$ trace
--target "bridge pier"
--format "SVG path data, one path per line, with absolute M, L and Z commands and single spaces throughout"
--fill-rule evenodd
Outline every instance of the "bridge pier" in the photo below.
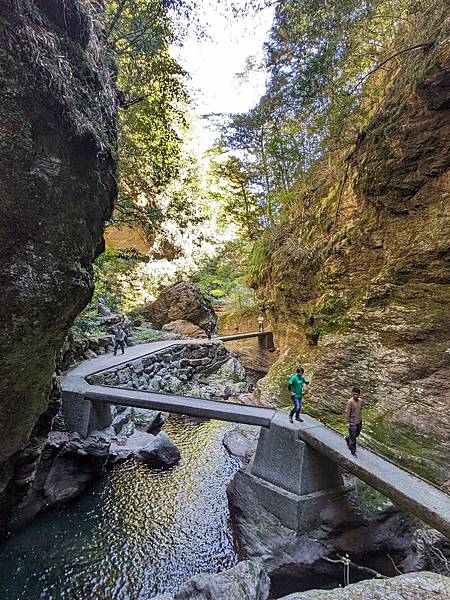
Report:
M 84 398 L 84 392 L 66 391 L 63 394 L 62 410 L 64 417 L 66 429 L 70 432 L 78 432 L 81 436 L 86 437 L 94 430 L 100 430 L 108 427 L 112 424 L 111 405 L 104 402 L 93 400 L 88 400 Z
M 342 496 L 353 489 L 352 485 L 346 484 L 343 478 L 343 471 L 333 462 L 324 457 L 301 441 L 298 436 L 298 427 L 290 424 L 286 413 L 277 412 L 268 429 L 261 429 L 256 454 L 244 473 L 248 483 L 264 507 L 279 519 L 281 524 L 301 534 L 320 525 L 320 513 L 330 501 Z

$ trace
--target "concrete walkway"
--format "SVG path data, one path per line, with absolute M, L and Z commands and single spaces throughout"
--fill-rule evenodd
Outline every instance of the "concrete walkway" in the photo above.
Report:
M 113 404 L 143 408 L 187 415 L 261 426 L 270 430 L 282 427 L 287 429 L 298 428 L 298 438 L 327 458 L 364 481 L 418 517 L 450 538 L 450 496 L 423 480 L 407 472 L 380 456 L 359 446 L 357 458 L 352 457 L 342 436 L 311 417 L 303 414 L 303 424 L 290 424 L 286 413 L 258 406 L 214 401 L 197 398 L 145 392 L 137 390 L 87 384 L 86 377 L 95 373 L 125 364 L 144 356 L 171 346 L 186 343 L 212 343 L 219 338 L 213 338 L 212 342 L 205 339 L 158 341 L 129 347 L 124 355 L 107 354 L 82 363 L 67 373 L 62 380 L 63 404 L 68 416 L 80 423 L 80 428 L 75 430 L 82 432 L 94 427 L 97 418 L 102 419 L 101 408 Z M 94 419 L 85 413 L 88 406 L 95 406 L 98 414 Z
M 195 397 L 179 396 L 160 393 L 153 393 L 108 386 L 91 385 L 87 383 L 86 378 L 90 375 L 129 363 L 145 356 L 172 346 L 186 343 L 205 344 L 211 343 L 222 338 L 214 338 L 210 341 L 202 338 L 198 339 L 158 341 L 141 344 L 127 348 L 125 355 L 119 354 L 115 356 L 111 353 L 83 362 L 66 373 L 62 380 L 63 399 L 76 395 L 87 400 L 168 412 L 203 418 L 207 418 L 260 426 L 268 428 L 275 413 L 274 409 L 242 404 L 207 400 Z
M 450 538 L 450 496 L 423 480 L 398 467 L 389 461 L 363 447 L 358 446 L 357 457 L 353 457 L 349 451 L 343 436 L 314 419 L 305 416 L 304 421 L 299 428 L 299 438 L 326 457 L 388 497 L 393 501 L 443 533 Z

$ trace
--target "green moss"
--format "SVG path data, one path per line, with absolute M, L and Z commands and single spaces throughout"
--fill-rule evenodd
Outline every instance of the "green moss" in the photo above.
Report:
M 399 465 L 438 485 L 442 484 L 447 477 L 448 463 L 440 450 L 440 444 L 438 440 L 434 440 L 431 431 L 429 436 L 424 436 L 411 427 L 396 425 L 390 422 L 390 415 L 377 415 L 374 410 L 365 409 L 364 427 L 361 438 L 367 445 Z
M 388 498 L 361 480 L 355 479 L 356 488 L 354 495 L 359 505 L 364 509 L 371 511 L 379 510 L 389 502 L 390 502 Z
M 134 341 L 139 342 L 143 342 L 157 340 L 161 338 L 161 331 L 158 331 L 151 328 L 145 327 L 139 328 L 135 327 L 133 330 L 133 337 Z

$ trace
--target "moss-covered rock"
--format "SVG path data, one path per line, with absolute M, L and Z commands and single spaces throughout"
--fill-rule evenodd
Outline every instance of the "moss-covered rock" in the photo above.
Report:
M 259 279 L 259 295 L 273 307 L 272 318 L 276 344 L 287 358 L 285 362 L 291 368 L 293 355 L 312 366 L 313 376 L 305 408 L 331 424 L 343 419 L 345 403 L 354 384 L 360 386 L 366 404 L 364 434 L 365 442 L 438 484 L 449 478 L 450 450 L 449 430 L 450 368 L 449 338 L 450 330 L 450 245 L 450 105 L 448 97 L 450 53 L 444 41 L 447 35 L 442 3 L 438 3 L 420 26 L 432 31 L 435 43 L 418 54 L 404 53 L 383 101 L 360 137 L 350 158 L 341 195 L 336 195 L 336 183 L 331 181 L 325 190 L 313 191 L 292 208 L 289 219 L 266 239 L 265 267 Z M 277 363 L 267 377 L 272 397 L 286 385 L 282 365 Z
M 0 382 L 0 463 L 23 447 L 40 415 L 46 411 L 56 356 L 75 317 L 88 302 L 93 292 L 92 261 L 103 249 L 103 224 L 111 214 L 115 197 L 116 96 L 114 86 L 114 74 L 100 34 L 94 25 L 96 4 L 77 0 L 6 0 L 0 4 L 0 130 L 0 186 L 2 191 L 0 206 L 0 285 L 2 296 L 0 307 L 0 323 L 2 376 Z M 15 467 L 7 467 L 3 485 L 12 477 Z

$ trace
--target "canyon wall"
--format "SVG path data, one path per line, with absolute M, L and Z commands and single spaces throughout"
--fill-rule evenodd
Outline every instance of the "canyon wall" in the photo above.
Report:
M 440 485 L 449 478 L 450 450 L 450 346 L 450 61 L 448 16 L 436 10 L 423 26 L 430 44 L 402 53 L 390 67 L 394 72 L 385 94 L 343 167 L 339 183 L 315 188 L 300 196 L 287 221 L 272 232 L 266 247 L 267 267 L 257 284 L 259 297 L 271 306 L 270 319 L 282 355 L 261 385 L 262 401 L 270 401 L 285 388 L 288 375 L 299 362 L 313 378 L 305 399 L 305 409 L 332 424 L 344 424 L 343 411 L 353 385 L 360 386 L 365 403 L 364 442 Z
M 100 18 L 97 4 L 75 0 L 4 0 L 0 7 L 0 70 L 2 77 L 0 92 L 0 255 L 0 285 L 2 296 L 0 307 L 1 366 L 0 391 L 0 488 L 2 513 L 20 500 L 32 480 L 52 419 L 58 409 L 58 381 L 54 377 L 55 361 L 70 325 L 91 298 L 93 290 L 92 262 L 103 249 L 103 225 L 111 214 L 115 198 L 116 110 L 115 74 L 102 34 L 96 24 Z

